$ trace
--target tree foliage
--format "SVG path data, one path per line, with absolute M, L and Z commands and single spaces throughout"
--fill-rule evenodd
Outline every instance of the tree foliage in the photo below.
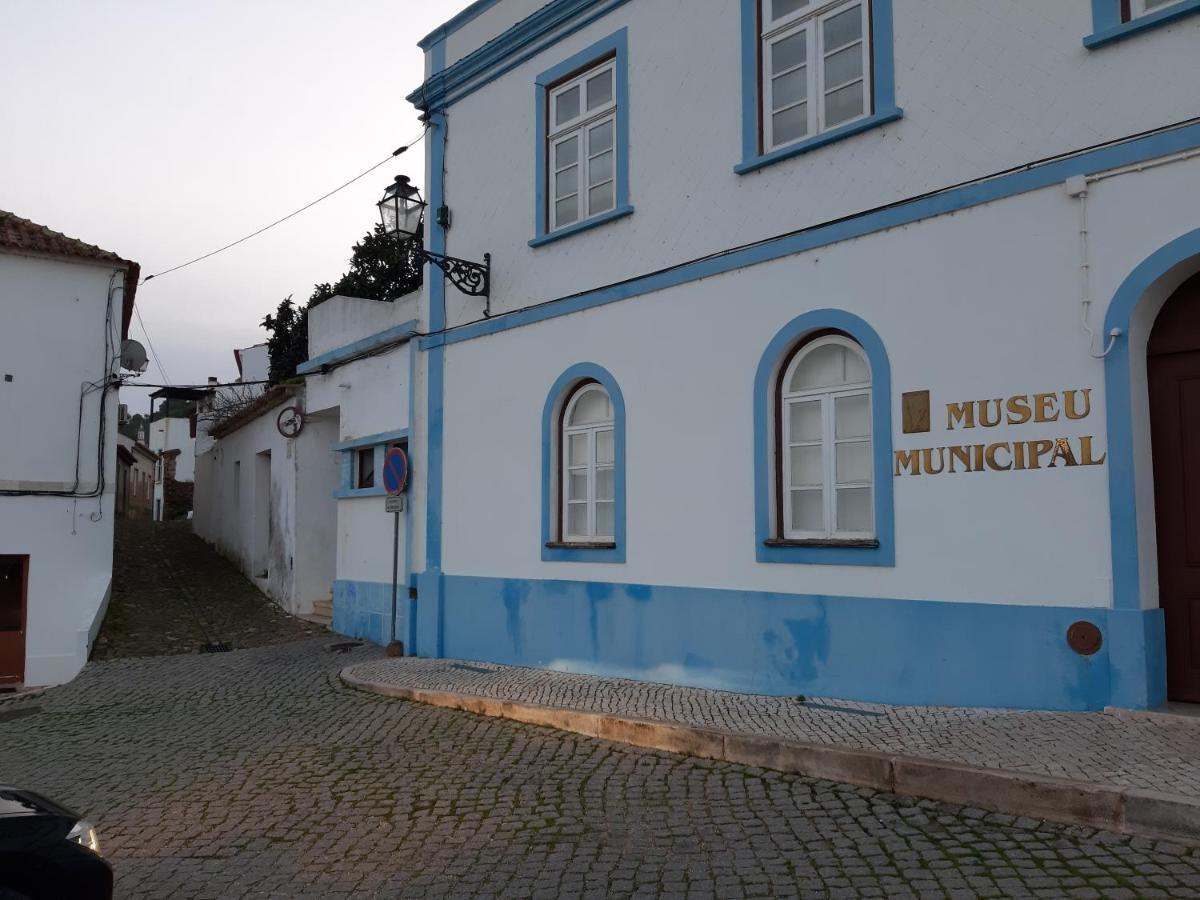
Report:
M 308 308 L 296 308 L 290 294 L 279 305 L 274 315 L 267 315 L 261 324 L 270 334 L 267 342 L 270 363 L 269 370 L 269 379 L 272 384 L 278 384 L 295 376 L 297 366 L 308 358 L 308 337 L 307 330 Z
M 334 296 L 341 295 L 384 301 L 392 301 L 421 288 L 423 273 L 422 265 L 413 252 L 417 244 L 416 240 L 401 241 L 385 232 L 381 224 L 376 224 L 373 230 L 354 245 L 348 271 L 336 282 L 315 285 L 308 304 L 310 308 Z
M 354 245 L 348 269 L 336 282 L 316 284 L 305 307 L 295 306 L 290 295 L 279 306 L 274 315 L 268 315 L 261 324 L 269 333 L 270 382 L 279 383 L 295 376 L 296 367 L 307 359 L 307 322 L 309 309 L 337 295 L 350 296 L 381 301 L 392 301 L 421 288 L 424 268 L 414 251 L 420 244 L 420 234 L 416 239 L 401 241 L 385 232 L 381 223 Z

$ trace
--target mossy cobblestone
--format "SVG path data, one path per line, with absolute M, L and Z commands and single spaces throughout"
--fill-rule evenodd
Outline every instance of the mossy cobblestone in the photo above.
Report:
M 381 657 L 378 647 L 331 652 L 337 638 L 327 637 L 222 654 L 129 659 L 91 664 L 74 683 L 42 693 L 0 701 L 0 711 L 38 707 L 36 714 L 0 723 L 0 770 L 8 780 L 45 792 L 94 819 L 116 872 L 119 897 L 755 897 L 1200 897 L 1200 850 L 895 796 L 743 766 L 640 749 L 524 724 L 374 696 L 343 686 L 336 675 L 344 666 Z

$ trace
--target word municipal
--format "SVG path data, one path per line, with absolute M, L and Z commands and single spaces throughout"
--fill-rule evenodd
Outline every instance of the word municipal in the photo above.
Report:
M 1030 470 L 1048 468 L 1103 465 L 1108 455 L 1094 447 L 1094 436 L 1087 435 L 1078 437 L 976 443 L 894 451 L 894 475 L 935 475 L 945 473 Z M 1091 414 L 1091 389 L 1050 393 L 1024 394 L 1002 398 L 952 403 L 946 404 L 946 427 L 948 431 L 1055 422 L 1061 419 L 1082 420 Z

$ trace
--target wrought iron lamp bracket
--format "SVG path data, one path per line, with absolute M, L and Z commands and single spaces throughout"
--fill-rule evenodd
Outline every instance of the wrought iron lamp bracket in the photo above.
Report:
M 482 264 L 417 248 L 418 257 L 441 269 L 447 278 L 458 290 L 470 296 L 489 297 L 490 285 L 490 253 L 484 255 L 484 260 Z

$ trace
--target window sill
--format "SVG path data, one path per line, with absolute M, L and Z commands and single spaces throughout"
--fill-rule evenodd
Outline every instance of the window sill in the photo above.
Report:
M 542 560 L 548 562 L 620 563 L 625 563 L 625 552 L 622 544 L 609 542 L 582 543 L 551 541 L 544 544 L 541 553 Z
M 350 499 L 372 497 L 381 497 L 386 496 L 386 490 L 382 487 L 372 487 L 374 488 L 354 489 L 340 489 L 334 493 L 335 499 Z
M 626 204 L 611 211 L 554 231 L 536 237 L 528 242 L 530 247 L 538 247 L 591 229 L 632 214 L 635 209 L 631 206 Z
M 889 536 L 882 540 L 876 539 L 858 540 L 788 540 L 772 539 L 760 540 L 756 546 L 756 561 L 760 563 L 794 565 L 825 565 L 855 567 L 895 567 L 895 551 Z
M 832 130 L 824 132 L 804 140 L 743 161 L 733 169 L 738 174 L 747 174 L 775 163 L 816 149 L 900 119 L 903 115 L 903 109 L 893 108 L 882 112 L 879 112 Z
M 1126 38 L 1196 13 L 1200 13 L 1200 0 L 1185 0 L 1178 4 L 1089 35 L 1083 39 L 1083 45 L 1090 50 L 1122 40 Z
M 776 548 L 846 548 L 877 549 L 881 546 L 877 538 L 863 539 L 769 539 L 764 542 L 764 546 Z

